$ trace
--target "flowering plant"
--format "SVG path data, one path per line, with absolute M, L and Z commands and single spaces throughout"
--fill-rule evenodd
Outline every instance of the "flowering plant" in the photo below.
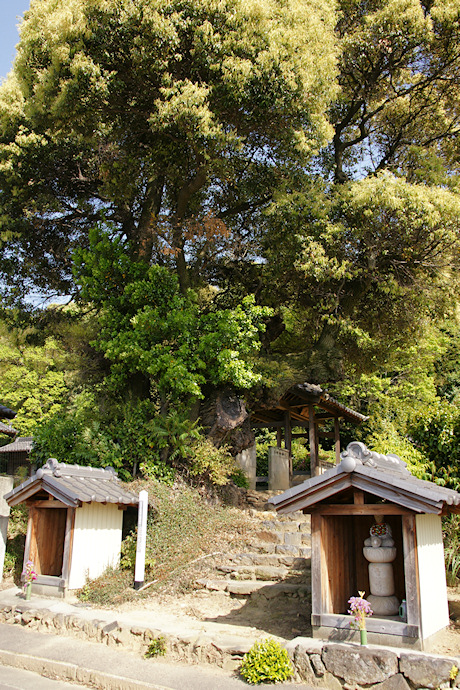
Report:
M 28 560 L 26 564 L 22 573 L 24 580 L 24 586 L 25 588 L 35 580 L 37 579 L 37 574 L 34 570 L 34 565 L 32 561 Z
M 354 616 L 354 621 L 352 621 L 351 626 L 352 627 L 359 630 L 366 630 L 366 625 L 365 621 L 367 616 L 371 616 L 373 612 L 370 604 L 364 597 L 365 592 L 360 591 L 358 597 L 351 597 L 348 602 L 350 606 L 348 613 Z

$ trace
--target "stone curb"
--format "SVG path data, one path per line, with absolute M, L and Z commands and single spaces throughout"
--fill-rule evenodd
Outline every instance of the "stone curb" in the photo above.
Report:
M 144 682 L 102 672 L 83 668 L 74 664 L 47 659 L 22 653 L 0 650 L 0 665 L 3 665 L 33 672 L 46 677 L 53 679 L 77 683 L 89 686 L 93 686 L 101 690 L 170 690 L 164 686 Z
M 190 632 L 179 636 L 156 629 L 127 623 L 123 624 L 116 620 L 103 620 L 82 618 L 75 614 L 53 613 L 45 608 L 34 609 L 26 604 L 7 606 L 0 607 L 0 623 L 20 625 L 25 628 L 39 632 L 70 636 L 88 641 L 101 643 L 114 648 L 118 648 L 137 653 L 144 656 L 153 640 L 161 638 L 164 643 L 166 652 L 170 659 L 190 663 L 203 663 L 216 665 L 228 671 L 232 671 L 238 668 L 244 655 L 261 635 L 254 635 L 248 638 L 235 635 L 221 635 L 217 638 L 213 638 L 208 634 L 201 632 Z
M 453 665 L 460 669 L 460 659 L 410 650 L 376 646 L 362 647 L 358 644 L 333 642 L 299 637 L 288 642 L 280 641 L 286 647 L 294 666 L 297 678 L 311 686 L 340 690 L 349 690 L 365 686 L 369 690 L 410 690 L 460 687 L 460 673 L 450 682 L 450 675 Z M 31 630 L 69 636 L 99 643 L 144 655 L 153 640 L 161 638 L 164 643 L 167 656 L 172 660 L 194 663 L 214 664 L 228 671 L 237 671 L 244 655 L 256 640 L 262 640 L 262 634 L 246 637 L 225 634 L 213 638 L 209 632 L 191 632 L 180 636 L 154 629 L 113 620 L 86 619 L 73 614 L 54 613 L 45 608 L 35 609 L 26 604 L 3 606 L 0 610 L 0 623 L 20 625 Z M 0 651 L 0 662 L 15 666 L 4 658 L 19 659 L 23 668 L 54 677 L 95 685 L 103 690 L 134 690 L 147 687 L 162 688 L 158 686 L 147 685 L 107 674 L 94 679 L 95 671 L 88 671 L 77 666 L 12 652 Z

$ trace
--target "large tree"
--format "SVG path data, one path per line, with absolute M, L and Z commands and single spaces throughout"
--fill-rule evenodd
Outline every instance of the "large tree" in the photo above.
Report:
M 72 248 L 88 244 L 89 229 L 102 222 L 138 263 L 160 265 L 176 273 L 182 295 L 191 287 L 205 287 L 197 298 L 208 311 L 232 309 L 248 294 L 277 310 L 263 338 L 267 353 L 292 362 L 295 375 L 323 381 L 343 377 L 346 362 L 369 370 L 419 334 L 426 322 L 448 312 L 458 293 L 460 207 L 458 173 L 460 47 L 459 6 L 450 0 L 425 1 L 415 0 L 342 0 L 337 5 L 309 2 L 276 2 L 120 0 L 35 1 L 25 18 L 14 71 L 0 90 L 0 229 L 4 252 L 1 264 L 6 282 L 19 292 L 33 281 L 41 287 L 72 291 Z
M 333 2 L 229 0 L 33 0 L 24 18 L 14 69 L 0 89 L 0 236 L 4 246 L 2 266 L 5 279 L 18 293 L 34 283 L 45 290 L 72 291 L 71 265 L 73 247 L 85 245 L 89 228 L 103 218 L 128 239 L 133 259 L 170 266 L 177 274 L 182 291 L 199 282 L 202 262 L 223 252 L 234 252 L 251 226 L 251 211 L 266 204 L 291 169 L 304 165 L 332 135 L 326 111 L 336 89 Z M 244 253 L 252 252 L 246 243 Z

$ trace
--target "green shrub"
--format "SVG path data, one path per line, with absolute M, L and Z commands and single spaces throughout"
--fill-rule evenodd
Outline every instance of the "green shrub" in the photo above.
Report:
M 164 636 L 160 635 L 153 639 L 150 643 L 146 652 L 145 653 L 145 657 L 148 658 L 163 656 L 166 654 L 166 641 Z
M 28 510 L 26 505 L 22 504 L 17 506 L 12 507 L 8 523 L 8 533 L 3 571 L 4 577 L 14 577 L 15 583 L 20 583 L 20 579 L 23 565 L 23 559 L 28 517 Z
M 247 477 L 241 468 L 235 468 L 230 476 L 231 481 L 237 486 L 241 488 L 248 489 L 249 487 L 249 481 Z
M 443 529 L 444 551 L 446 571 L 447 583 L 450 586 L 456 586 L 458 576 L 460 572 L 460 515 L 451 514 L 447 516 L 443 517 Z
M 131 572 L 112 568 L 108 568 L 102 575 L 97 578 L 88 581 L 81 589 L 76 592 L 77 596 L 81 601 L 101 607 L 110 607 L 116 604 L 120 604 L 136 597 L 136 593 L 133 589 L 133 577 Z
M 287 681 L 293 676 L 293 669 L 287 651 L 277 641 L 268 639 L 261 642 L 256 642 L 246 655 L 244 655 L 241 667 L 241 675 L 248 683 L 253 685 L 268 682 L 274 683 Z

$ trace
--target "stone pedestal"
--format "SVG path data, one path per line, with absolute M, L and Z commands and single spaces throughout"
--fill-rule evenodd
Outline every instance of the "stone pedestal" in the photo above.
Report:
M 256 446 L 254 445 L 242 451 L 235 457 L 236 461 L 248 480 L 249 485 L 249 489 L 256 490 Z
M 4 477 L 0 477 L 0 583 L 3 575 L 3 569 L 7 538 L 7 529 L 10 511 L 9 506 L 3 498 L 5 494 L 12 490 L 13 486 L 13 476 L 8 476 Z
M 268 457 L 268 471 L 269 475 L 268 484 L 269 491 L 285 490 L 290 488 L 290 455 L 288 450 L 286 449 L 274 447 L 270 447 Z

